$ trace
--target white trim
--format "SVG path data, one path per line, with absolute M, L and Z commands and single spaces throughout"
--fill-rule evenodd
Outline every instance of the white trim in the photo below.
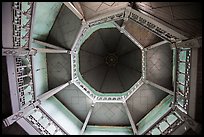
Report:
M 120 100 L 94 100 L 95 103 L 123 103 L 124 101 L 124 99 Z M 105 97 L 108 98 L 108 96 Z
M 46 42 L 45 42 L 35 39 L 34 38 L 32 42 L 43 46 L 55 49 L 63 50 L 67 50 L 66 49 L 52 44 L 50 44 Z
M 128 116 L 128 118 L 130 122 L 131 126 L 133 130 L 134 135 L 137 135 L 138 133 L 137 129 L 136 128 L 135 123 L 130 112 L 126 102 L 123 103 L 123 104 L 125 108 L 126 112 Z
M 69 53 L 69 51 L 67 50 L 60 50 L 52 49 L 38 48 L 31 48 L 37 51 L 37 53 Z
M 73 6 L 71 2 L 63 2 L 66 6 L 67 7 L 80 19 L 82 19 L 80 20 L 84 19 L 83 15 L 81 15 L 81 13 Z
M 126 102 L 139 88 L 145 83 L 141 80 L 143 79 L 141 78 L 137 81 L 136 85 L 138 83 L 140 85 L 136 87 L 134 91 L 129 94 L 125 99 Z
M 59 92 L 63 89 L 70 85 L 71 83 L 71 81 L 67 82 L 66 83 L 59 86 L 46 92 L 41 95 L 37 97 L 39 101 L 40 99 L 41 102 L 46 100 L 50 97 Z
M 81 136 L 84 132 L 90 118 L 93 111 L 93 110 L 95 103 L 93 103 L 87 115 L 84 123 L 80 132 L 80 134 Z
M 13 48 L 13 24 L 12 19 L 13 21 L 13 16 L 12 3 L 14 2 L 3 2 L 2 5 L 2 14 L 1 12 L 2 18 L 2 34 L 1 32 L 2 36 L 2 48 Z
M 169 43 L 169 42 L 165 40 L 160 42 L 159 42 L 149 46 L 145 48 L 145 50 L 149 50 L 156 47 L 160 46 L 164 44 Z
M 189 99 L 188 114 L 194 119 L 195 119 L 196 107 L 196 101 L 199 101 L 197 100 L 196 100 L 197 88 L 196 90 L 197 86 L 197 75 L 198 59 L 198 49 L 196 48 L 192 48 L 191 55 L 191 59 L 190 63 L 191 61 L 190 78 L 190 84 L 189 82 L 190 90 Z
M 13 56 L 7 56 L 6 59 L 7 63 L 8 79 L 9 84 L 10 96 L 11 100 L 12 112 L 15 113 L 19 111 L 20 109 L 19 101 L 18 92 L 17 94 L 18 88 L 16 75 L 16 71 L 15 66 L 16 68 L 15 57 Z
M 34 2 L 33 5 L 32 14 L 31 19 L 32 17 L 30 29 L 29 43 L 29 49 L 31 49 L 32 45 L 31 47 L 32 41 L 31 37 L 32 38 L 33 29 L 34 25 L 34 21 L 36 9 L 36 2 Z
M 125 34 L 132 42 L 142 50 L 143 48 L 142 44 L 139 44 L 141 43 L 137 41 L 139 40 L 137 40 L 126 30 L 122 27 L 121 27 L 115 22 L 112 23 L 115 25 L 118 30 L 120 30 L 120 32 Z
M 23 118 L 20 119 L 16 122 L 30 135 L 41 135 L 36 129 Z
M 84 13 L 81 7 L 81 4 L 78 2 L 73 2 L 73 4 L 78 11 L 80 12 L 83 17 L 84 17 Z
M 90 94 L 89 94 L 85 91 L 84 90 L 74 79 L 74 84 L 86 95 L 92 100 L 94 99 L 90 96 Z

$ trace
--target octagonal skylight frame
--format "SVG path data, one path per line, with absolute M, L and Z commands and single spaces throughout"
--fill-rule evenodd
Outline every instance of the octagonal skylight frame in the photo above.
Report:
M 145 77 L 145 53 L 144 49 L 141 44 L 134 39 L 129 33 L 120 27 L 114 21 L 110 21 L 108 22 L 100 23 L 100 25 L 96 24 L 92 25 L 86 24 L 82 24 L 80 31 L 74 44 L 72 48 L 71 53 L 72 78 L 72 82 L 83 92 L 91 99 L 95 102 L 118 103 L 123 103 L 144 83 L 142 79 L 146 78 Z M 120 32 L 125 34 L 135 45 L 139 47 L 142 53 L 142 75 L 138 81 L 133 84 L 129 89 L 122 93 L 101 93 L 89 85 L 82 77 L 79 70 L 79 57 L 78 55 L 80 48 L 85 40 L 94 32 L 102 28 L 117 28 Z M 126 19 L 125 18 L 124 14 L 118 13 L 116 14 L 122 15 L 124 15 L 120 17 L 114 16 L 116 17 L 115 21 L 116 20 Z M 120 11 L 123 13 L 124 11 L 125 10 Z

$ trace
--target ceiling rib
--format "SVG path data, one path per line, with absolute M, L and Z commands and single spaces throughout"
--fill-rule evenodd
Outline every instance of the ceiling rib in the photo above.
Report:
M 134 135 L 137 135 L 138 133 L 138 131 L 137 130 L 134 122 L 130 112 L 129 110 L 126 102 L 123 103 L 123 104 L 125 108 L 127 114 L 132 128 L 133 130 Z
M 174 92 L 170 90 L 159 85 L 148 80 L 145 80 L 145 83 L 157 88 L 158 89 L 159 89 L 171 95 L 174 95 Z
M 90 118 L 93 111 L 93 109 L 95 104 L 94 102 L 91 106 L 91 107 L 88 113 L 84 123 L 80 132 L 80 134 L 81 136 L 84 132 Z
M 77 10 L 71 2 L 62 2 L 77 16 L 77 17 L 82 20 L 84 20 L 84 18 L 82 14 Z
M 149 46 L 144 49 L 147 50 L 158 47 L 159 46 L 163 45 L 170 42 L 167 41 L 166 40 L 159 42 Z

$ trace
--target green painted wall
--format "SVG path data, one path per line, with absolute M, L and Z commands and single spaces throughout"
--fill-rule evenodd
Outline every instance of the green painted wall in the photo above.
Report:
M 37 2 L 36 4 L 36 8 L 34 16 L 34 23 L 33 27 L 32 36 L 31 37 L 39 40 L 46 41 L 47 38 L 51 29 L 58 14 L 62 5 L 62 2 Z M 38 96 L 47 91 L 48 90 L 48 86 L 47 67 L 46 54 L 44 53 L 37 53 L 33 58 L 33 62 L 35 77 L 34 84 L 35 82 L 36 88 L 35 86 L 36 92 L 36 96 Z M 31 47 L 35 47 L 44 48 L 44 46 L 32 43 L 31 46 Z
M 43 102 L 42 101 L 41 107 L 58 123 L 70 134 L 72 135 L 76 135 L 79 134 L 83 124 L 76 116 L 72 114 L 72 112 L 67 109 L 56 97 L 52 96 L 47 100 Z
M 58 14 L 63 3 L 61 2 L 37 2 L 36 5 L 35 15 L 34 20 L 33 33 L 32 38 L 37 38 L 41 40 L 46 40 L 50 30 L 52 30 L 51 29 Z
M 163 99 L 157 106 L 152 109 L 154 110 L 152 110 L 141 120 L 136 124 L 138 127 L 138 134 L 141 134 L 148 128 L 152 125 L 162 116 L 170 109 L 170 103 L 172 102 L 173 98 L 173 96 L 171 95 L 169 95 Z
M 132 128 L 130 127 L 121 127 L 105 126 L 96 126 L 88 125 L 84 133 L 86 135 L 133 135 Z

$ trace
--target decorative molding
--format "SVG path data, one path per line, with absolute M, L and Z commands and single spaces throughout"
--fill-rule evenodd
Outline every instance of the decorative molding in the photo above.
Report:
M 176 104 L 183 108 L 186 112 L 188 112 L 189 100 L 190 85 L 190 81 L 191 77 L 190 78 L 191 62 L 191 49 L 189 48 L 176 48 L 177 52 L 176 55 L 177 57 L 176 62 L 177 60 L 176 71 L 176 80 L 175 78 L 176 86 L 176 94 L 175 98 L 176 100 Z M 184 72 L 182 72 L 180 68 L 181 68 L 183 64 L 184 68 Z M 180 81 L 182 77 L 184 77 L 184 81 Z M 184 102 L 183 103 L 183 104 L 180 103 Z M 182 86 L 182 90 L 181 88 Z
M 30 37 L 32 17 L 34 5 L 34 2 L 13 2 L 13 7 L 12 5 L 13 13 L 13 43 L 14 48 L 21 47 L 25 48 L 29 48 L 30 46 Z M 22 18 L 26 18 L 27 20 L 28 21 L 24 24 L 23 25 L 21 20 Z M 22 4 L 27 4 L 28 7 L 29 5 L 28 9 L 24 9 Z M 23 36 L 21 30 L 25 31 L 25 33 Z
M 164 44 L 169 43 L 169 42 L 165 40 L 160 42 L 159 42 L 149 46 L 145 48 L 145 51 L 147 51 L 151 49 L 155 48 Z
M 87 22 L 89 25 L 91 27 L 95 25 L 111 21 L 114 21 L 119 20 L 124 18 L 125 14 L 125 10 L 123 10 L 125 9 L 114 12 L 110 12 L 103 15 L 99 15 L 99 16 L 93 19 L 87 20 Z
M 25 116 L 25 118 L 38 132 L 42 135 L 55 135 L 57 134 L 62 135 L 66 135 L 66 132 L 60 127 L 59 127 L 57 123 L 47 116 L 48 115 L 41 110 L 41 109 L 36 107 L 36 108 L 33 109 L 31 113 Z M 49 126 L 50 127 L 53 126 L 51 127 L 55 128 L 55 130 L 49 130 Z M 47 121 L 46 126 L 45 123 L 41 123 L 42 120 Z M 35 113 L 38 113 L 38 119 L 35 117 L 37 114 Z M 39 115 L 40 115 L 42 116 L 39 117 Z
M 143 14 L 136 10 L 132 9 L 129 18 L 139 24 L 146 28 L 155 34 L 163 39 L 168 41 L 172 43 L 182 40 L 188 39 L 187 38 L 179 33 L 178 33 L 175 31 L 156 21 L 149 17 L 144 14 Z
M 9 48 L 10 49 L 6 48 L 2 48 L 2 56 L 9 56 L 7 55 L 16 56 L 24 56 L 35 55 L 36 53 L 36 51 L 34 50 L 25 49 L 20 47 L 18 48 L 11 48 L 13 49 Z

